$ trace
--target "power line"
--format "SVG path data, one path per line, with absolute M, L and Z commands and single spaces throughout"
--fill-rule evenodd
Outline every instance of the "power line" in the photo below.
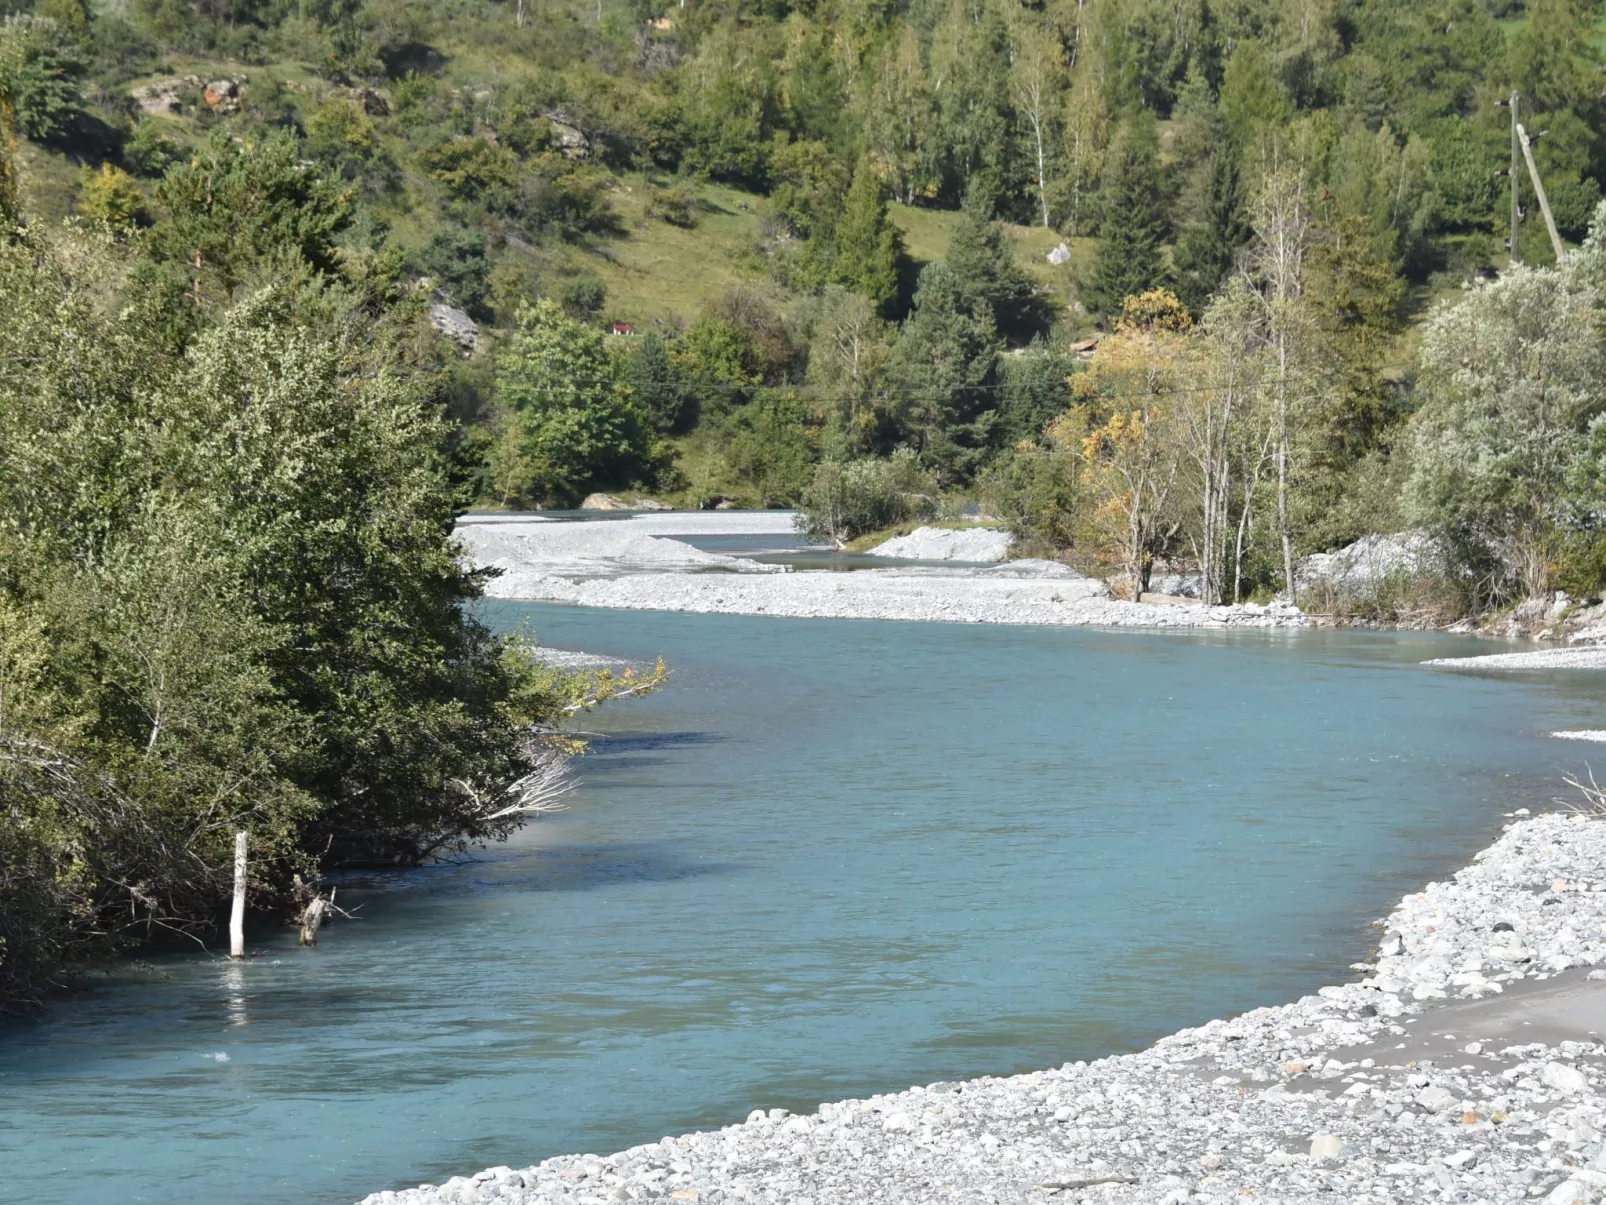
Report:
M 844 403 L 903 398 L 944 397 L 959 393 L 1005 390 L 1013 387 L 1002 383 L 952 386 L 948 388 L 877 390 L 867 395 L 818 394 L 805 384 L 766 385 L 761 383 L 741 384 L 730 382 L 712 382 L 704 383 L 665 379 L 638 381 L 625 378 L 593 377 L 565 377 L 565 383 L 576 385 L 613 385 L 639 388 L 663 386 L 687 393 L 710 391 L 745 392 L 763 391 L 774 392 L 794 391 L 807 400 Z M 1085 400 L 1094 401 L 1144 397 L 1157 399 L 1186 394 L 1228 392 L 1227 387 L 1218 385 L 1200 385 L 1157 390 L 1101 391 Z M 1288 376 L 1287 381 L 1294 384 L 1311 384 L 1311 378 Z M 549 393 L 559 387 L 549 383 L 544 386 Z M 1241 385 L 1235 390 L 1240 393 L 1251 392 Z

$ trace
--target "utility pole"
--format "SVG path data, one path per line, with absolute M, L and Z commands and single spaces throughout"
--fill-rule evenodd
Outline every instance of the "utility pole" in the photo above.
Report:
M 1509 261 L 1513 266 L 1521 262 L 1518 246 L 1521 216 L 1520 198 L 1519 127 L 1519 93 L 1513 89 L 1508 101 L 1511 117 L 1511 159 L 1509 172 L 1511 184 L 1510 211 L 1510 250 Z
M 1564 245 L 1557 229 L 1537 167 L 1531 146 L 1531 140 L 1522 126 L 1519 123 L 1516 127 L 1521 147 L 1553 248 L 1558 264 L 1564 255 Z

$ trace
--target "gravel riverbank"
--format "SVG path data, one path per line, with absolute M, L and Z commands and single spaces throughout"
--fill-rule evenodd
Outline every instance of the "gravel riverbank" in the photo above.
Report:
M 458 530 L 476 564 L 501 571 L 486 586 L 492 598 L 563 602 L 605 608 L 799 617 L 1086 626 L 1163 627 L 1304 626 L 1305 616 L 1286 604 L 1203 607 L 1113 600 L 1104 582 L 1084 577 L 1058 562 L 1025 560 L 984 567 L 903 567 L 842 572 L 791 572 L 746 558 L 700 550 L 668 535 L 777 535 L 787 512 L 712 514 L 680 513 L 591 522 L 469 522 Z
M 1606 985 L 1587 969 L 1606 962 L 1606 824 L 1570 814 L 1518 819 L 1466 869 L 1401 901 L 1379 931 L 1380 952 L 1356 980 L 1300 1000 L 1172 1034 L 1145 1051 L 1011 1077 L 928 1085 L 868 1099 L 828 1103 L 806 1117 L 759 1109 L 724 1130 L 669 1138 L 607 1156 L 566 1154 L 524 1169 L 494 1168 L 433 1186 L 371 1194 L 362 1205 L 466 1205 L 470 1202 L 609 1204 L 637 1201 L 819 1205 L 841 1202 L 1122 1202 L 1146 1205 L 1242 1202 L 1375 1205 L 1412 1201 L 1585 1203 L 1606 1189 Z
M 1469 657 L 1435 659 L 1422 663 L 1432 667 L 1469 670 L 1502 670 L 1509 671 L 1571 669 L 1606 669 L 1606 649 L 1598 646 L 1575 646 L 1539 649 L 1530 651 Z

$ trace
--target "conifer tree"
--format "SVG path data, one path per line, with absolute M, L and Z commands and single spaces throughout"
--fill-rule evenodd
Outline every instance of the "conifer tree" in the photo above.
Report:
M 630 363 L 629 378 L 636 398 L 658 430 L 668 432 L 676 430 L 682 419 L 686 399 L 684 390 L 676 377 L 665 340 L 656 333 L 647 333 Z
M 1101 236 L 1092 276 L 1083 289 L 1083 301 L 1090 312 L 1107 316 L 1119 313 L 1124 299 L 1168 284 L 1162 248 L 1169 230 L 1163 207 L 1163 184 L 1153 146 L 1129 137 L 1110 156 L 1104 191 Z
M 1200 224 L 1185 232 L 1178 242 L 1175 253 L 1177 295 L 1196 315 L 1201 313 L 1211 297 L 1230 273 L 1235 256 L 1251 235 L 1237 158 L 1232 148 L 1221 148 L 1210 159 Z
M 1017 332 L 1028 323 L 1032 280 L 1014 260 L 999 223 L 993 220 L 993 205 L 989 193 L 979 182 L 973 181 L 966 192 L 962 207 L 950 226 L 949 244 L 945 260 L 973 314 L 984 320 L 982 309 L 990 311 L 991 320 L 1001 331 Z
M 883 312 L 889 311 L 897 300 L 901 262 L 905 255 L 901 234 L 890 221 L 887 204 L 875 174 L 866 161 L 861 160 L 853 176 L 835 232 L 837 279 L 871 301 Z

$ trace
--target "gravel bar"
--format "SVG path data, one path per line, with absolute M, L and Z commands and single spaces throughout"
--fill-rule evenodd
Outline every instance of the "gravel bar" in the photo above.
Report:
M 1606 648 L 1591 646 L 1550 648 L 1524 652 L 1497 654 L 1469 657 L 1432 659 L 1422 664 L 1440 668 L 1475 670 L 1525 671 L 1559 669 L 1606 669 Z
M 511 572 L 489 583 L 487 593 L 493 597 L 565 602 L 602 608 L 793 617 L 1038 625 L 1133 627 L 1302 627 L 1308 622 L 1301 612 L 1284 604 L 1209 607 L 1129 602 L 1109 599 L 1104 582 L 1080 577 L 1041 577 L 1020 573 L 1018 562 L 993 569 L 953 570 L 863 570 L 850 573 L 815 572 L 752 576 L 729 573 L 639 573 L 610 578 L 574 579 L 539 573 Z
M 1265 1008 L 1164 1037 L 1146 1051 L 1004 1078 L 933 1084 L 871 1098 L 823 1104 L 811 1115 L 756 1109 L 740 1125 L 660 1140 L 611 1155 L 562 1155 L 523 1169 L 497 1167 L 434 1185 L 371 1194 L 362 1205 L 468 1205 L 472 1203 L 607 1205 L 634 1201 L 816 1205 L 843 1202 L 1126 1202 L 1144 1205 L 1235 1202 L 1376 1205 L 1397 1201 L 1593 1203 L 1606 1185 L 1606 1046 L 1606 972 L 1587 969 L 1606 962 L 1606 825 L 1576 814 L 1518 819 L 1465 870 L 1404 899 L 1380 927 L 1378 955 L 1355 968 L 1363 977 L 1284 1006 Z

